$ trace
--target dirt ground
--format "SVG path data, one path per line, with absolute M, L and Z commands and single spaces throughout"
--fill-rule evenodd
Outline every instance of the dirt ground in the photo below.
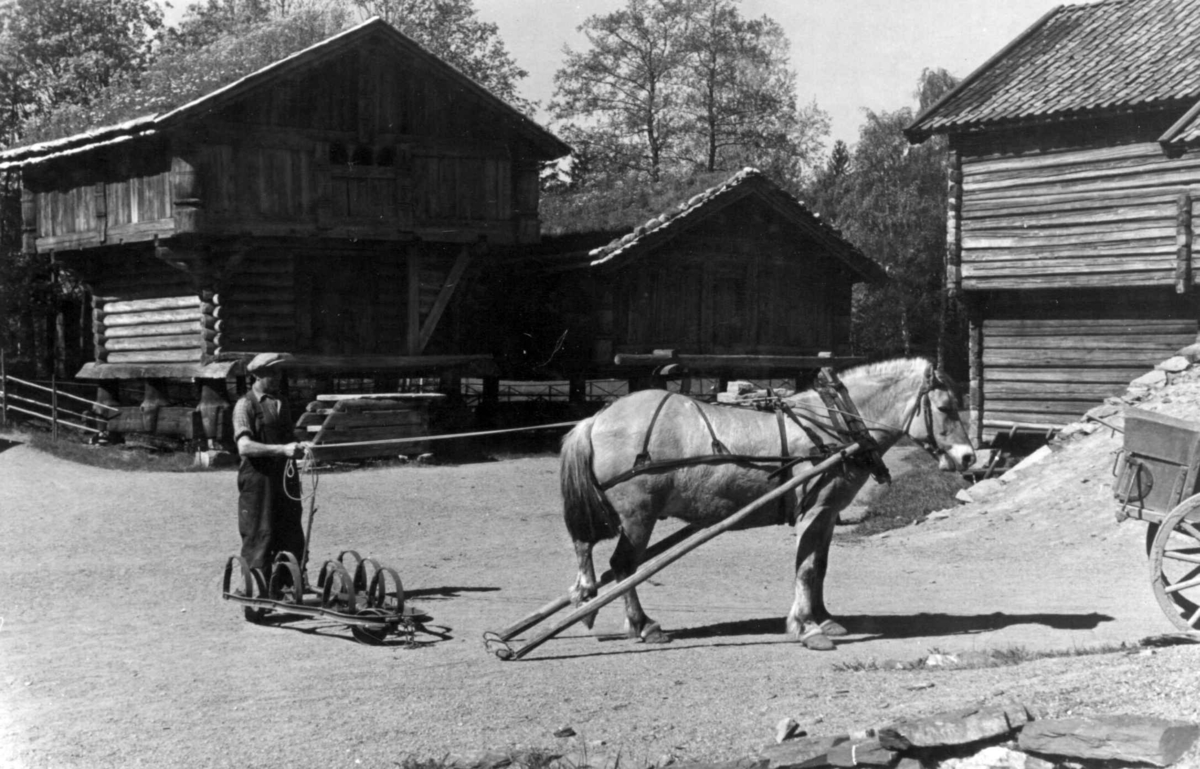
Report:
M 675 637 L 667 646 L 638 645 L 574 628 L 516 663 L 487 655 L 480 636 L 508 624 L 567 589 L 575 566 L 559 509 L 556 460 L 548 455 L 458 466 L 404 467 L 322 474 L 313 537 L 314 563 L 351 546 L 397 568 L 411 597 L 450 637 L 420 647 L 359 645 L 337 626 L 308 621 L 256 627 L 218 593 L 221 567 L 237 548 L 234 473 L 129 473 L 74 466 L 10 441 L 0 448 L 0 764 L 22 767 L 325 766 L 393 767 L 408 757 L 423 758 L 521 746 L 620 755 L 624 766 L 735 758 L 771 740 L 776 722 L 791 715 L 811 734 L 832 734 L 1010 695 L 1055 713 L 1145 713 L 1200 721 L 1200 646 L 1176 646 L 966 670 L 854 670 L 869 661 L 917 659 L 929 653 L 997 649 L 1062 650 L 1128 642 L 1173 630 L 1149 592 L 1141 523 L 1115 524 L 1109 469 L 1120 439 L 1103 431 L 1064 447 L 996 498 L 957 508 L 950 517 L 863 540 L 839 534 L 830 560 L 829 605 L 853 633 L 831 654 L 807 651 L 784 635 L 784 616 L 791 600 L 792 532 L 782 527 L 721 536 L 653 578 L 641 592 L 647 611 Z M 595 633 L 617 633 L 622 612 L 617 603 L 601 612 Z M 553 736 L 569 725 L 576 737 Z

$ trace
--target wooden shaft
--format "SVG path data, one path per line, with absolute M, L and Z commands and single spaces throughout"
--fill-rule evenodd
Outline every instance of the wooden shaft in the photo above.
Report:
M 535 636 L 523 646 L 515 650 L 508 659 L 519 659 L 561 632 L 624 594 L 692 550 L 730 529 L 757 510 L 817 476 L 842 464 L 847 458 L 863 449 L 862 445 L 856 442 L 846 447 L 826 460 L 799 474 L 717 523 L 698 531 L 666 552 L 642 564 L 635 573 L 618 583 L 609 591 L 597 597 L 569 614 L 552 627 Z
M 570 591 L 541 607 L 498 633 L 501 640 L 507 641 L 527 629 L 539 623 L 568 605 L 571 600 Z M 653 544 L 646 552 L 644 558 L 651 559 L 697 532 L 699 528 L 693 525 L 689 525 Z M 605 571 L 600 577 L 597 587 L 602 587 L 613 581 L 615 576 L 611 569 Z

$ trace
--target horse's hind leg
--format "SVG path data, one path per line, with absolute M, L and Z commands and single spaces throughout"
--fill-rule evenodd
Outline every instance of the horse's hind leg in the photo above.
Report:
M 641 563 L 652 533 L 654 521 L 651 517 L 646 524 L 628 518 L 624 522 L 624 527 L 610 561 L 616 581 L 620 581 L 633 574 Z M 626 630 L 628 637 L 648 643 L 666 643 L 670 639 L 657 623 L 650 619 L 643 610 L 635 589 L 631 589 L 624 595 L 626 614 Z
M 571 603 L 577 607 L 596 596 L 598 591 L 593 559 L 593 543 L 576 540 L 574 546 L 578 562 L 578 573 L 575 582 L 570 591 Z M 586 616 L 582 621 L 587 628 L 591 629 L 597 615 L 593 613 Z

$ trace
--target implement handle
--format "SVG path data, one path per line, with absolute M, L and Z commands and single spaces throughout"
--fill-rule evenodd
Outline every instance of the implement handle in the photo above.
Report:
M 848 457 L 868 447 L 856 442 L 842 449 L 826 460 L 801 473 L 750 503 L 728 517 L 710 526 L 696 532 L 664 553 L 644 563 L 631 575 L 615 585 L 611 590 L 589 601 L 563 618 L 558 623 L 535 636 L 524 645 L 512 651 L 503 650 L 497 655 L 504 659 L 519 659 L 551 638 L 624 594 L 697 547 L 731 528 L 757 510 L 813 478 L 844 463 Z

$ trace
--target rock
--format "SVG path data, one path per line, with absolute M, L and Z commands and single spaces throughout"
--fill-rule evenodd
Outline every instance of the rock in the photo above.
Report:
M 766 769 L 767 764 L 765 760 L 749 758 L 743 758 L 730 761 L 713 763 L 701 762 L 691 762 L 687 763 L 671 764 L 672 769 Z M 572 769 L 564 765 L 563 769 Z
M 575 750 L 557 758 L 550 766 L 560 769 L 618 769 L 623 766 L 628 768 L 630 764 L 628 757 L 623 756 L 618 752 L 612 755 L 605 751 L 589 750 Z M 713 764 L 712 766 L 726 766 L 726 764 Z M 756 765 L 755 769 L 766 769 Z
M 877 738 L 872 738 L 861 741 L 841 743 L 835 746 L 828 752 L 827 759 L 830 765 L 837 767 L 876 766 L 889 766 L 897 756 L 895 752 L 883 746 Z
M 902 757 L 895 766 L 895 769 L 932 769 L 936 765 L 932 763 L 927 763 L 915 757 Z
M 971 486 L 968 490 L 972 501 L 979 501 L 995 495 L 1002 491 L 1007 482 L 996 478 L 989 478 L 981 481 Z
M 954 711 L 922 719 L 900 722 L 880 730 L 879 737 L 884 746 L 893 750 L 905 750 L 909 747 L 932 747 L 964 744 L 1008 734 L 1029 721 L 1032 716 L 1023 705 L 1013 702 Z
M 766 746 L 758 750 L 751 758 L 764 763 L 755 769 L 792 769 L 812 759 L 826 754 L 836 746 L 849 741 L 847 736 L 825 736 L 823 737 L 804 737 Z
M 1130 389 L 1137 388 L 1152 388 L 1164 385 L 1167 381 L 1167 376 L 1166 372 L 1158 370 L 1153 370 L 1129 382 L 1130 384 Z
M 1107 417 L 1119 415 L 1121 411 L 1120 407 L 1114 403 L 1110 403 L 1111 398 L 1107 398 L 1104 405 L 1093 408 L 1088 411 L 1085 416 L 1089 418 L 1098 419 L 1106 419 Z
M 207 468 L 216 468 L 236 465 L 238 460 L 232 453 L 220 450 L 204 450 L 196 452 L 194 462 L 194 467 Z
M 1111 760 L 1125 762 L 1142 762 L 1164 767 L 1173 763 L 1189 749 L 1200 735 L 1200 726 L 1188 722 L 1167 720 L 1153 717 L 1123 714 L 1103 716 L 1062 718 L 1035 721 L 1024 728 L 1019 738 L 1019 746 L 1023 750 L 1047 754 L 1095 760 Z
M 926 516 L 928 520 L 934 521 L 939 520 L 949 519 L 953 514 L 953 510 L 939 510 L 931 512 Z
M 868 507 L 864 505 L 852 504 L 839 512 L 838 517 L 838 525 L 851 525 L 860 523 L 867 517 L 868 511 Z
M 968 504 L 972 503 L 974 500 L 968 489 L 960 489 L 955 496 L 956 500 Z
M 959 661 L 957 657 L 951 654 L 933 653 L 923 661 L 926 667 L 950 667 L 957 666 Z
M 797 737 L 805 735 L 800 729 L 799 725 L 792 717 L 787 717 L 778 722 L 775 731 L 775 737 L 776 743 L 781 743 Z
M 942 769 L 1055 769 L 1053 763 L 1031 756 L 1025 753 L 1001 746 L 990 746 L 971 756 L 946 762 L 942 765 Z
M 424 453 L 417 456 L 416 459 L 417 464 L 432 465 L 437 463 L 435 455 L 432 453 Z
M 1200 343 L 1196 343 L 1182 348 L 1176 352 L 1176 356 L 1182 357 L 1192 363 L 1200 361 Z
M 569 726 L 565 726 L 553 732 L 553 736 L 557 738 L 568 738 L 576 735 L 575 730 Z
M 1192 362 L 1186 356 L 1176 355 L 1162 362 L 1155 366 L 1155 370 L 1171 373 L 1178 373 L 1187 370 L 1190 366 Z

